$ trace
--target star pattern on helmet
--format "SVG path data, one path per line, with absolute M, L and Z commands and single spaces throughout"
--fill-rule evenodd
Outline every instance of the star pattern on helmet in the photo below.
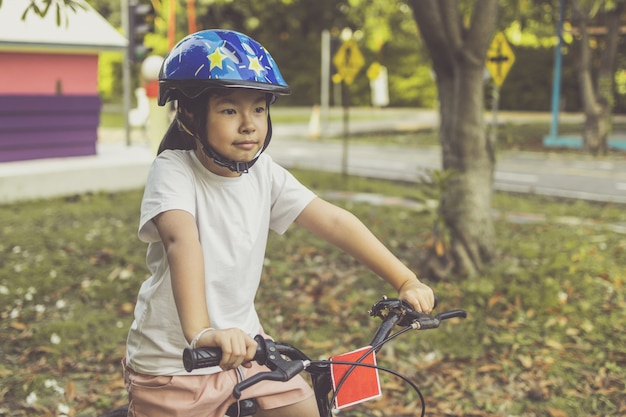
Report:
M 207 55 L 207 57 L 210 63 L 210 70 L 211 70 L 216 67 L 220 68 L 221 70 L 223 67 L 223 60 L 227 58 L 227 54 L 226 56 L 223 52 L 222 54 L 221 48 L 217 47 L 211 54 Z
M 249 62 L 248 69 L 254 71 L 257 76 L 257 77 L 261 77 L 262 74 L 265 70 L 263 66 L 259 61 L 259 57 L 257 56 L 253 56 L 255 57 L 249 57 Z

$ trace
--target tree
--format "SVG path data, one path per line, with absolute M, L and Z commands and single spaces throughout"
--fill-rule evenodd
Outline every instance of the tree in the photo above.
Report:
M 571 0 L 572 22 L 575 27 L 580 38 L 578 74 L 580 91 L 585 117 L 585 126 L 583 132 L 583 138 L 584 148 L 592 154 L 605 154 L 608 150 L 607 136 L 611 128 L 611 118 L 614 99 L 614 77 L 616 66 L 620 27 L 620 19 L 626 8 L 625 1 L 610 2 L 581 0 Z M 597 42 L 600 53 L 599 64 L 595 65 L 589 30 L 589 26 L 593 19 L 603 14 L 607 34 Z M 593 67 L 597 68 L 594 79 Z
M 79 2 L 75 0 L 44 0 L 40 1 L 34 0 L 30 0 L 30 4 L 27 5 L 21 19 L 25 19 L 28 13 L 32 12 L 42 17 L 46 16 L 50 9 L 54 8 L 56 16 L 56 23 L 60 26 L 63 18 L 67 24 L 69 18 L 68 15 L 69 11 L 75 12 L 79 9 L 84 9 L 84 6 Z M 2 0 L 0 0 L 0 6 L 2 6 Z
M 441 276 L 452 268 L 459 273 L 475 276 L 495 255 L 495 231 L 491 216 L 492 186 L 495 161 L 494 146 L 485 133 L 484 119 L 483 74 L 486 55 L 497 25 L 498 0 L 477 0 L 469 3 L 456 0 L 409 0 L 410 5 L 424 42 L 429 52 L 436 78 L 440 106 L 439 111 L 443 169 L 453 173 L 442 189 L 440 200 L 440 214 L 450 239 L 449 257 L 442 263 L 431 257 L 429 262 L 431 273 Z

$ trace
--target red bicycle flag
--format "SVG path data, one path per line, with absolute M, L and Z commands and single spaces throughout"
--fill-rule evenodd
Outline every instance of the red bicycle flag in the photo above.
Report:
M 381 396 L 381 387 L 379 377 L 378 370 L 370 366 L 376 366 L 375 351 L 371 352 L 361 359 L 372 348 L 369 346 L 347 353 L 335 356 L 331 358 L 331 362 L 358 362 L 369 366 L 358 366 L 331 363 L 331 376 L 333 388 L 336 393 L 335 400 L 335 407 L 339 409 L 343 408 L 376 398 Z M 351 368 L 352 370 L 346 377 L 346 375 Z

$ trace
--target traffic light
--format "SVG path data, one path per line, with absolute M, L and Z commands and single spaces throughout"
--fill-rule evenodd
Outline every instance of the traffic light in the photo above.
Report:
M 130 62 L 141 62 L 153 49 L 144 45 L 144 38 L 147 33 L 154 31 L 154 25 L 155 11 L 152 4 L 142 3 L 136 3 L 132 1 L 129 6 L 128 54 Z

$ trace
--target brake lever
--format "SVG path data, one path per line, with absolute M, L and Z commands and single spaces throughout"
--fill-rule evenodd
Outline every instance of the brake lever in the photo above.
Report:
M 262 372 L 258 374 L 252 376 L 236 384 L 232 391 L 233 397 L 237 400 L 241 398 L 243 390 L 244 390 L 262 381 L 278 381 L 282 382 L 286 381 L 290 379 L 287 373 L 278 368 L 274 370 L 269 372 Z
M 409 303 L 403 300 L 397 299 L 393 299 L 383 296 L 382 300 L 374 304 L 368 313 L 373 317 L 378 317 L 385 321 L 389 318 L 393 318 L 394 325 L 405 327 L 411 326 L 417 329 L 432 329 L 438 327 L 441 321 L 456 317 L 467 318 L 467 312 L 463 310 L 456 310 L 440 313 L 434 316 L 426 313 L 415 311 Z M 437 304 L 437 300 L 435 298 L 435 308 Z
M 310 361 L 306 360 L 287 360 L 282 357 L 277 348 L 275 342 L 270 339 L 266 339 L 259 335 L 254 337 L 258 344 L 257 353 L 255 360 L 258 364 L 266 366 L 272 371 L 268 372 L 262 372 L 244 380 L 235 385 L 233 389 L 233 394 L 234 398 L 238 399 L 242 396 L 242 391 L 254 385 L 259 382 L 267 380 L 284 382 L 289 380 L 309 366 Z

